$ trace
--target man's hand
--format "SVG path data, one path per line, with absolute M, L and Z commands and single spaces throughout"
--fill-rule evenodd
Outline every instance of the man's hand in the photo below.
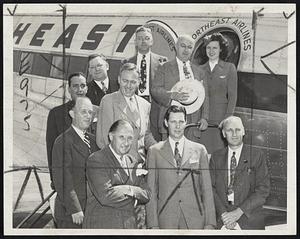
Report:
M 185 92 L 172 92 L 170 97 L 171 99 L 179 102 L 183 102 L 187 100 L 188 100 L 189 96 L 189 94 Z
M 201 131 L 202 131 L 206 130 L 208 127 L 208 121 L 207 123 L 206 119 L 199 119 L 201 120 L 197 123 L 201 125 L 198 127 Z
M 222 220 L 226 227 L 228 226 L 226 225 L 230 226 L 229 225 L 234 223 L 243 215 L 243 211 L 239 208 L 236 209 L 230 212 L 224 212 L 221 216 Z
M 82 211 L 72 214 L 72 219 L 74 224 L 78 224 L 78 225 L 82 224 L 84 217 L 84 215 Z
M 237 223 L 238 222 L 233 222 L 235 223 L 225 225 L 226 228 L 230 230 L 233 230 L 235 227 Z

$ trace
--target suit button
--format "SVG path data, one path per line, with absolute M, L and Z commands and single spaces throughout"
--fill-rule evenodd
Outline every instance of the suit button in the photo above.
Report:
M 179 200 L 179 203 L 183 202 L 181 201 L 183 200 Z

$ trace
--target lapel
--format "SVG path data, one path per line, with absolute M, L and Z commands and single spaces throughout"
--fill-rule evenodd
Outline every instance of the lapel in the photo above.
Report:
M 192 147 L 191 145 L 186 138 L 185 138 L 183 150 L 182 161 L 181 165 L 182 165 L 183 168 L 183 165 L 188 161 L 189 157 L 188 159 L 189 154 L 188 151 L 189 153 Z
M 116 172 L 119 176 L 123 184 L 124 184 L 128 181 L 129 177 L 117 159 L 114 155 L 109 146 L 107 146 L 107 153 L 109 157 L 107 157 L 111 159 L 110 161 L 112 165 L 112 168 L 114 168 Z
M 178 82 L 180 80 L 179 77 L 179 72 L 178 65 L 175 57 L 175 61 L 174 59 L 171 63 L 170 61 L 170 71 L 173 77 L 172 76 L 174 84 Z
M 128 113 L 126 112 L 131 112 L 130 107 L 128 106 L 126 101 L 124 97 L 120 91 L 118 91 L 118 93 L 114 103 L 117 108 L 122 112 L 124 118 L 128 120 L 135 125 L 136 128 L 140 128 L 139 127 L 136 123 L 133 117 L 133 114 Z
M 149 86 L 151 90 L 151 82 L 154 78 L 155 74 L 155 69 L 156 69 L 158 64 L 159 64 L 155 54 L 151 52 L 150 55 L 150 77 Z
M 86 159 L 89 155 L 90 154 L 88 146 L 87 146 L 76 132 L 71 125 L 70 130 L 70 134 L 73 139 L 73 141 L 72 143 L 74 147 L 74 149 Z
M 174 155 L 172 151 L 172 149 L 168 138 L 166 141 L 165 139 L 162 149 L 161 148 L 160 153 L 163 158 L 164 159 L 170 164 L 174 167 L 177 168 L 176 163 L 174 159 Z
M 209 65 L 209 61 L 207 61 L 203 66 L 203 68 L 206 72 L 211 73 L 210 66 Z
M 239 178 L 241 174 L 245 171 L 247 167 L 247 163 L 245 162 L 247 158 L 248 152 L 248 146 L 247 148 L 244 144 L 243 146 L 240 157 L 236 170 L 235 178 L 235 182 L 239 181 Z
M 220 170 L 220 174 L 222 174 L 221 180 L 223 178 L 222 182 L 223 181 L 224 182 L 226 190 L 227 190 L 228 184 L 228 169 L 229 171 L 228 166 L 228 148 L 227 146 L 224 150 L 224 154 L 221 154 L 220 157 L 221 157 L 219 163 L 220 161 L 220 167 L 217 167 L 222 170 Z

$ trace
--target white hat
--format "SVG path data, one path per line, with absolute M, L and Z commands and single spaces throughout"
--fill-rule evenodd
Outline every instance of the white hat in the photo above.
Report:
M 189 97 L 186 101 L 182 102 L 180 102 L 172 100 L 171 105 L 174 105 L 181 106 L 185 107 L 187 114 L 191 114 L 199 110 L 202 105 L 204 101 L 205 95 L 205 90 L 202 81 L 191 79 L 187 79 L 189 80 L 182 80 L 178 82 L 172 87 L 171 92 L 185 92 L 189 93 Z

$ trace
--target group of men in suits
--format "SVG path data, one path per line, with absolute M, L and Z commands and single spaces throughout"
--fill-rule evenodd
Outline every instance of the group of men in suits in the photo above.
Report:
M 150 52 L 153 41 L 151 30 L 145 27 L 141 27 L 136 30 L 136 40 L 137 55 L 123 62 L 117 82 L 107 78 L 109 66 L 103 55 L 90 55 L 88 69 L 92 80 L 87 84 L 85 76 L 79 72 L 69 76 L 68 87 L 72 100 L 51 110 L 48 117 L 47 130 L 47 150 L 51 181 L 57 193 L 55 212 L 56 222 L 59 228 L 83 227 L 88 228 L 137 228 L 135 211 L 138 204 L 146 204 L 147 227 L 152 228 L 195 229 L 234 228 L 262 229 L 263 221 L 255 219 L 269 192 L 269 178 L 265 161 L 260 152 L 243 145 L 244 128 L 241 122 L 235 118 L 229 117 L 221 125 L 223 135 L 229 146 L 222 151 L 214 152 L 210 161 L 205 146 L 198 143 L 202 131 L 208 127 L 209 99 L 206 97 L 201 108 L 192 114 L 187 114 L 184 107 L 171 106 L 171 101 L 184 102 L 188 97 L 188 93 L 171 91 L 172 87 L 178 82 L 188 77 L 202 82 L 206 92 L 207 84 L 205 73 L 189 61 L 194 47 L 194 40 L 188 35 L 179 36 L 176 45 L 176 59 L 167 63 L 167 58 Z M 94 130 L 90 126 L 94 119 L 93 105 L 99 105 Z M 199 129 L 185 128 L 188 123 L 199 123 Z M 96 132 L 96 146 L 94 137 L 86 131 Z M 231 161 L 233 151 L 235 158 L 235 163 Z

